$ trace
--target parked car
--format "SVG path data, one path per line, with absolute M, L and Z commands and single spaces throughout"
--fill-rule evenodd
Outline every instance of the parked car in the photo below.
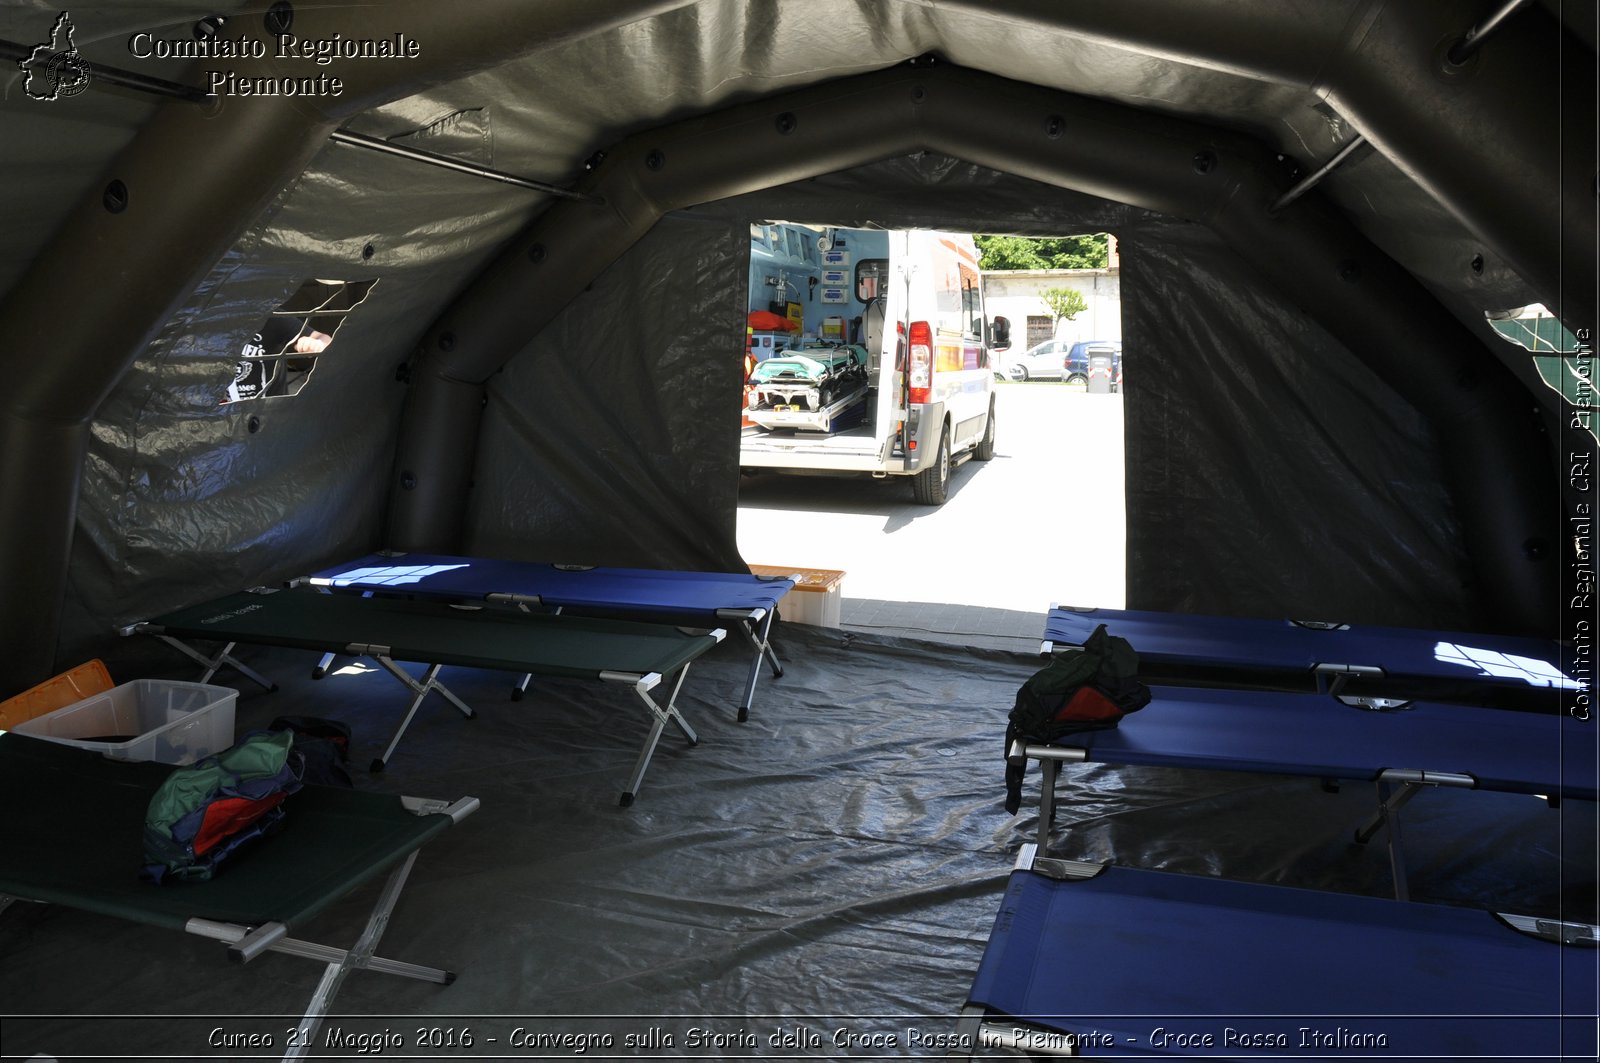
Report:
M 1049 340 L 1038 344 L 1019 355 L 1014 356 L 1012 361 L 1016 374 L 1015 379 L 1026 380 L 1062 380 L 1064 362 L 1071 344 L 1060 340 Z
M 1123 343 L 1119 340 L 1088 340 L 1072 344 L 1063 361 L 1064 378 L 1070 385 L 1087 386 L 1089 380 L 1090 350 L 1108 348 L 1113 352 L 1111 375 L 1113 386 L 1111 390 L 1120 390 L 1122 379 L 1121 357 Z

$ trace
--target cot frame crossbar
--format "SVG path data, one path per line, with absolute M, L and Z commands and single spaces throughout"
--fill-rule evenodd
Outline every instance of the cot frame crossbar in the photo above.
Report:
M 1382 829 L 1385 834 L 1396 900 L 1409 900 L 1409 889 L 1404 854 L 1400 810 L 1425 788 L 1474 789 L 1478 781 L 1469 774 L 1419 769 L 1384 769 L 1374 779 L 1377 807 L 1372 817 L 1354 833 L 1354 841 L 1364 845 Z M 1055 819 L 1055 786 L 1062 765 L 1088 762 L 1088 751 L 1080 747 L 1024 742 L 1016 739 L 1008 750 L 1008 760 L 1014 764 L 1024 764 L 1029 760 L 1038 760 L 1041 768 L 1040 805 L 1035 846 L 1039 853 L 1047 852 L 1050 834 Z

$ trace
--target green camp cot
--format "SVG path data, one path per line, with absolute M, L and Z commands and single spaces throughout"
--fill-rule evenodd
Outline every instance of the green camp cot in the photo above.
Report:
M 436 691 L 470 719 L 476 712 L 438 680 L 439 669 L 447 665 L 593 680 L 630 687 L 654 719 L 619 803 L 632 805 L 662 732 L 670 721 L 692 746 L 699 738 L 675 705 L 690 664 L 726 636 L 722 628 L 707 630 L 565 615 L 530 614 L 507 608 L 465 606 L 411 599 L 329 594 L 306 588 L 275 589 L 257 588 L 205 602 L 118 629 L 124 634 L 150 634 L 162 639 L 204 666 L 203 683 L 225 664 L 240 667 L 231 652 L 239 642 L 369 657 L 413 692 L 409 707 L 382 754 L 371 763 L 372 771 L 382 771 L 427 694 Z M 222 650 L 209 658 L 185 640 L 222 642 Z M 651 695 L 674 672 L 677 678 L 664 705 Z M 423 663 L 427 668 L 419 680 L 400 668 L 396 661 Z M 246 675 L 271 688 L 270 682 L 246 670 Z
M 451 803 L 307 784 L 287 799 L 282 827 L 237 853 L 220 873 L 208 881 L 158 885 L 142 880 L 144 818 L 151 797 L 174 769 L 171 765 L 110 759 L 93 751 L 13 733 L 0 733 L 0 850 L 0 912 L 16 901 L 43 902 L 223 941 L 230 959 L 244 964 L 266 952 L 279 952 L 323 962 L 324 971 L 284 1058 L 301 1058 L 349 973 L 366 970 L 447 985 L 456 977 L 450 972 L 374 955 L 422 845 L 478 809 L 478 799 L 466 796 Z M 293 938 L 290 934 L 340 899 L 384 873 L 388 873 L 356 943 L 347 949 Z

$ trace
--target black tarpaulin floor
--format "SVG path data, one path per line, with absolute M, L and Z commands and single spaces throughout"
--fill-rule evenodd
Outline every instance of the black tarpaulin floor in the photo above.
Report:
M 336 673 L 313 683 L 309 654 L 242 650 L 245 661 L 282 684 L 274 694 L 240 683 L 239 732 L 289 713 L 339 718 L 355 729 L 353 772 L 358 788 L 441 797 L 478 796 L 482 810 L 423 850 L 378 952 L 459 972 L 444 988 L 358 970 L 348 977 L 325 1027 L 347 1041 L 318 1055 L 364 1057 L 375 1046 L 388 1058 L 499 1058 L 661 1054 L 693 1058 L 935 1056 L 967 995 L 1019 845 L 1034 839 L 1038 773 L 1031 771 L 1020 816 L 1003 812 L 1003 732 L 1016 687 L 1040 665 L 1031 653 L 783 624 L 777 642 L 787 674 L 764 674 L 749 721 L 735 721 L 748 651 L 731 639 L 693 667 L 679 703 L 702 740 L 691 749 L 669 728 L 632 808 L 616 803 L 649 721 L 627 689 L 573 681 L 538 682 L 526 700 L 511 702 L 507 675 L 448 669 L 442 678 L 479 713 L 469 721 L 435 697 L 423 707 L 383 775 L 369 774 L 409 695 L 369 662 L 342 660 Z M 220 944 L 55 907 L 17 903 L 0 915 L 0 998 L 6 1058 L 276 1058 L 316 985 L 321 964 L 278 954 L 231 966 Z M 1325 792 L 1313 779 L 1085 766 L 1064 771 L 1053 855 L 1386 896 L 1393 888 L 1383 845 L 1355 846 L 1350 834 L 1373 810 L 1370 785 Z M 1422 794 L 1403 813 L 1413 899 L 1594 921 L 1595 808 L 1483 793 L 1438 791 Z M 300 936 L 350 945 L 375 892 L 368 887 L 335 907 Z

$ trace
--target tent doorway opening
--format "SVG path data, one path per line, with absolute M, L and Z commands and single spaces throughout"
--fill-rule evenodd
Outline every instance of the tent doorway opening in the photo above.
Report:
M 749 564 L 823 573 L 828 596 L 796 594 L 803 622 L 976 636 L 1036 641 L 1050 603 L 1125 607 L 1126 528 L 1120 297 L 1114 239 L 1105 234 L 1051 239 L 915 231 L 907 233 L 766 220 L 752 223 L 737 536 L 741 554 Z

